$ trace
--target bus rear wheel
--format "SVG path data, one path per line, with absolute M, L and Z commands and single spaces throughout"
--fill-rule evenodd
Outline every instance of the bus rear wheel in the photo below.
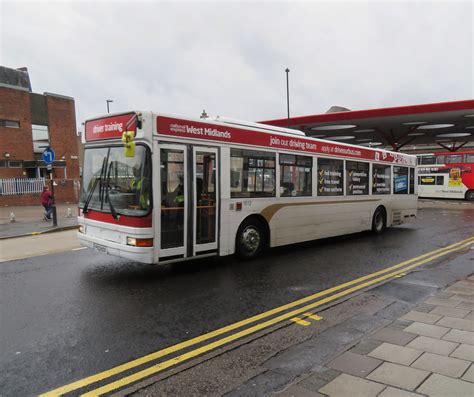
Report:
M 468 201 L 474 201 L 474 190 L 470 190 L 465 193 L 465 199 Z
M 372 231 L 376 234 L 381 234 L 385 231 L 387 222 L 387 218 L 385 209 L 382 207 L 378 207 L 374 213 L 372 221 Z
M 236 253 L 237 257 L 244 260 L 248 260 L 259 256 L 265 247 L 266 243 L 266 237 L 265 228 L 259 220 L 254 218 L 250 218 L 242 223 L 238 230 L 236 238 Z

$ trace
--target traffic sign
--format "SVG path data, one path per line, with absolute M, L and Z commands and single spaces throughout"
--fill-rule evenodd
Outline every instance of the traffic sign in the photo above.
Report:
M 53 149 L 51 148 L 46 148 L 42 153 L 42 160 L 47 164 L 51 164 L 54 162 L 55 154 Z

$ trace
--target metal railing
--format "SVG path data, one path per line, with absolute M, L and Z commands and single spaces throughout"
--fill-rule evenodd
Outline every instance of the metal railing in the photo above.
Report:
M 45 178 L 10 178 L 8 179 L 0 179 L 0 196 L 8 196 L 23 195 L 30 194 L 41 193 L 45 184 Z

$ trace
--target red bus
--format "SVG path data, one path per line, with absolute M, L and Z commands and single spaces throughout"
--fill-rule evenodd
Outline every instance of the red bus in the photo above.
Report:
M 474 201 L 474 149 L 461 152 L 438 152 L 434 153 L 417 155 L 418 171 L 418 193 L 419 197 L 434 198 L 450 198 L 465 199 L 469 201 Z

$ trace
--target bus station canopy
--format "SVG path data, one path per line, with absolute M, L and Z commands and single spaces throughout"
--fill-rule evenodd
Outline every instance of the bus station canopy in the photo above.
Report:
M 474 100 L 458 101 L 363 110 L 351 110 L 335 106 L 329 109 L 328 113 L 263 121 L 259 123 L 301 130 L 308 136 L 364 146 L 373 147 L 386 147 L 396 151 L 406 148 L 408 144 L 417 146 L 438 145 L 448 150 L 455 151 L 462 147 L 474 145 Z

